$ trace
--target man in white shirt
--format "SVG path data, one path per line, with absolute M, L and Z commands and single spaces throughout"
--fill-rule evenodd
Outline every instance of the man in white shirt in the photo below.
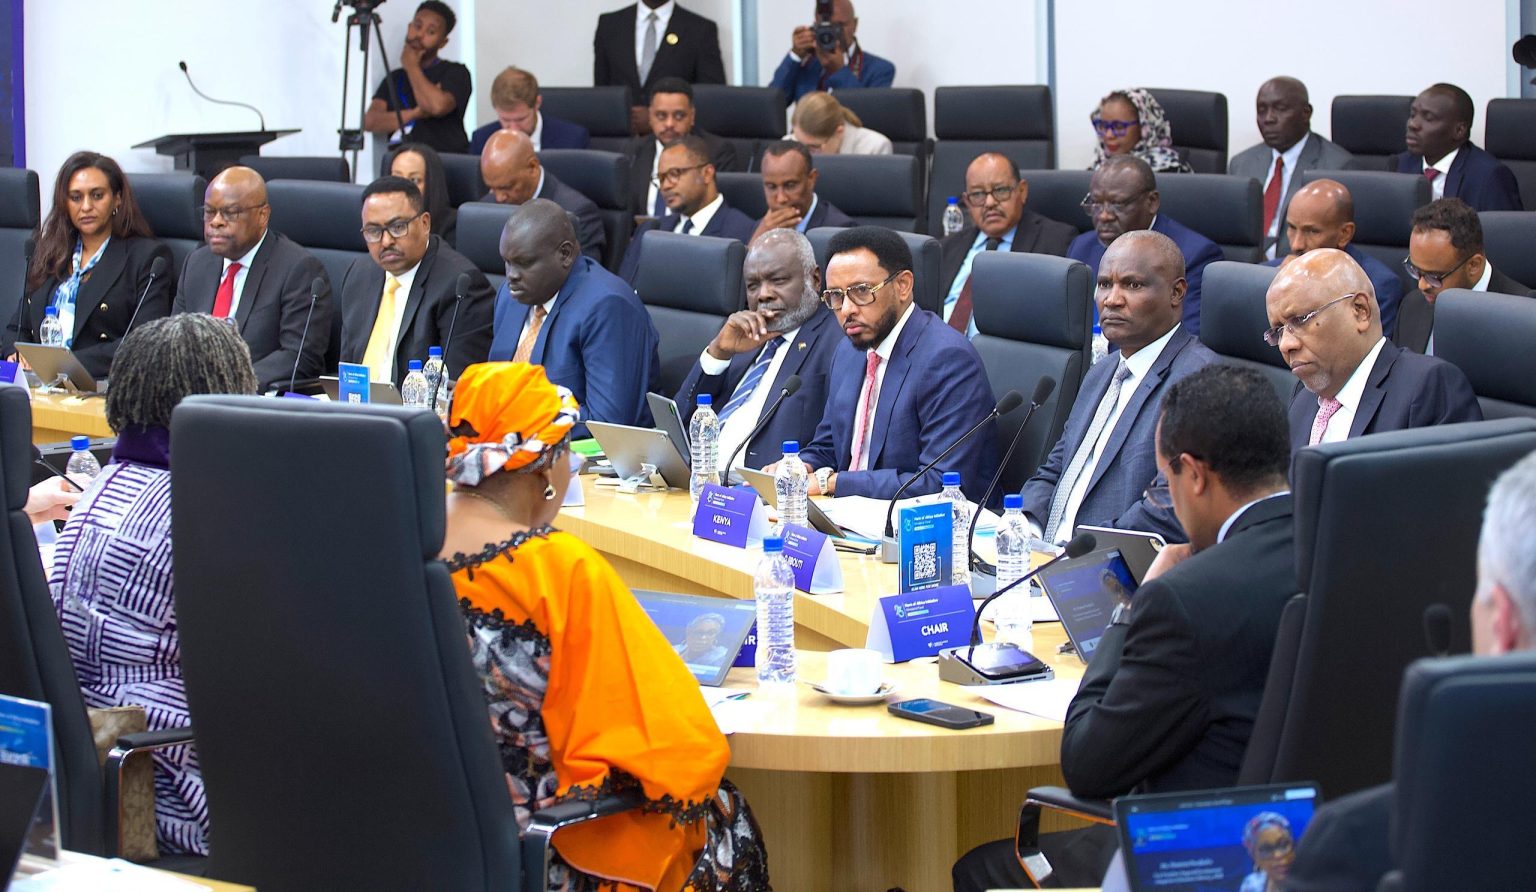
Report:
M 668 213 L 659 220 L 647 221 L 635 230 L 620 268 L 620 276 L 633 285 L 637 273 L 644 235 L 653 230 L 736 239 L 745 243 L 751 240 L 757 222 L 724 201 L 715 181 L 716 168 L 709 158 L 707 142 L 697 136 L 685 136 L 668 145 L 659 156 L 659 173 L 655 179 Z
M 661 156 L 665 148 L 688 136 L 696 136 L 705 143 L 705 158 L 719 171 L 737 170 L 738 159 L 734 144 L 697 127 L 692 85 L 678 78 L 668 77 L 658 80 L 649 93 L 649 134 L 634 137 L 624 151 L 630 162 L 630 200 L 632 208 L 638 216 L 663 217 L 668 210 L 657 179 L 667 168 L 660 166 Z
M 491 87 L 491 101 L 496 120 L 477 128 L 471 136 L 469 154 L 480 154 L 491 135 L 500 130 L 518 130 L 528 135 L 536 152 L 546 149 L 585 149 L 590 147 L 590 132 L 583 126 L 543 113 L 538 81 L 532 73 L 514 66 L 504 69 L 494 80 Z
M 1432 200 L 1450 197 L 1460 198 L 1477 211 L 1524 210 L 1517 180 L 1510 168 L 1469 140 L 1476 107 L 1466 91 L 1452 84 L 1438 83 L 1424 90 L 1412 102 L 1405 135 L 1406 152 L 1394 156 L 1392 166 L 1397 172 L 1419 174 L 1430 180 Z

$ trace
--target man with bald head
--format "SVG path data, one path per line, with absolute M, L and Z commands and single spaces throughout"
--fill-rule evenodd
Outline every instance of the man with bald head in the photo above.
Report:
M 581 420 L 572 433 L 577 439 L 589 436 L 585 423 L 591 420 L 645 427 L 653 425 L 646 398 L 659 371 L 658 335 L 645 309 L 629 285 L 580 251 L 572 224 L 564 209 L 548 199 L 533 199 L 523 204 L 508 220 L 499 241 L 507 279 L 496 296 L 490 360 L 543 364 L 551 381 L 571 389 L 581 407 Z
M 1427 88 L 1413 100 L 1406 128 L 1406 152 L 1394 156 L 1393 167 L 1397 172 L 1420 174 L 1431 181 L 1431 199 L 1458 197 L 1477 211 L 1504 210 L 1524 210 L 1518 184 L 1511 169 L 1469 140 L 1475 112 L 1473 100 L 1463 89 L 1452 84 L 1440 83 Z
M 1263 189 L 1263 216 L 1266 256 L 1271 259 L 1287 255 L 1289 248 L 1282 210 L 1294 196 L 1301 181 L 1295 174 L 1315 169 L 1340 170 L 1353 168 L 1353 156 L 1346 150 L 1310 130 L 1312 111 L 1306 86 L 1296 78 L 1281 76 L 1266 81 L 1259 89 L 1256 100 L 1256 123 L 1263 142 L 1234 155 L 1229 163 L 1228 174 L 1257 178 Z
M 1224 257 L 1222 249 L 1209 239 L 1160 212 L 1160 198 L 1154 173 L 1145 161 L 1132 154 L 1110 156 L 1092 173 L 1089 193 L 1081 204 L 1095 227 L 1073 240 L 1067 252 L 1068 257 L 1085 263 L 1096 273 L 1108 246 L 1125 232 L 1149 229 L 1164 235 L 1174 242 L 1184 259 L 1186 289 L 1183 299 L 1183 325 L 1192 336 L 1199 336 L 1199 306 L 1204 269 L 1207 265 Z
M 793 28 L 791 49 L 776 71 L 770 85 L 779 88 L 791 103 L 812 91 L 832 91 L 868 87 L 891 87 L 897 70 L 892 62 L 864 51 L 856 37 L 859 22 L 851 0 L 833 0 L 831 16 L 826 20 Z M 824 31 L 827 37 L 824 43 L 818 31 Z
M 1384 337 L 1373 287 L 1361 267 L 1341 250 L 1322 248 L 1301 256 L 1280 270 L 1265 296 L 1270 327 L 1263 337 L 1276 348 L 1302 385 L 1292 399 L 1289 412 L 1292 449 L 1385 431 L 1483 419 L 1470 383 L 1459 369 L 1441 360 L 1408 352 Z
M 1265 264 L 1269 266 L 1280 266 L 1310 251 L 1322 248 L 1334 248 L 1344 251 L 1365 271 L 1375 290 L 1384 332 L 1392 332 L 1405 291 L 1401 278 L 1385 264 L 1352 244 L 1355 231 L 1353 199 L 1347 188 L 1336 180 L 1325 179 L 1314 181 L 1299 189 L 1286 208 L 1285 229 L 1289 251 Z
M 1158 476 L 1155 457 L 1155 428 L 1163 394 L 1174 383 L 1217 359 L 1181 322 L 1187 287 L 1183 258 L 1174 242 L 1162 233 L 1140 230 L 1119 235 L 1103 256 L 1096 279 L 1095 300 L 1103 332 L 1115 349 L 1088 371 L 1060 438 L 1043 464 L 1022 488 L 1025 514 L 1037 534 L 1050 543 L 1065 543 L 1079 524 L 1157 531 L 1170 542 L 1187 539 L 1169 505 L 1156 505 L 1144 496 Z
M 216 175 L 206 188 L 203 210 L 205 244 L 187 257 L 180 275 L 172 312 L 200 312 L 231 319 L 249 346 L 255 372 L 263 390 L 278 384 L 285 388 L 291 379 L 313 379 L 322 374 L 333 318 L 331 283 L 322 264 L 302 247 L 268 226 L 270 215 L 265 182 L 258 172 L 246 167 L 231 167 Z
M 489 190 L 483 200 L 503 204 L 522 205 L 535 198 L 543 198 L 553 201 L 576 216 L 579 222 L 578 238 L 583 253 L 601 262 L 606 241 L 601 215 L 595 203 L 578 191 L 566 185 L 543 168 L 531 139 L 522 130 L 499 130 L 488 138 L 480 158 L 481 175 Z

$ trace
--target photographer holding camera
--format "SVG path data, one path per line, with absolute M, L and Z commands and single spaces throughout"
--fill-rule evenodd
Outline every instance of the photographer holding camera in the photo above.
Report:
M 791 104 L 809 92 L 868 87 L 890 87 L 895 79 L 895 65 L 888 60 L 865 52 L 856 40 L 857 20 L 851 0 L 816 0 L 815 25 L 795 27 L 790 52 L 775 73 L 771 85 L 782 90 Z

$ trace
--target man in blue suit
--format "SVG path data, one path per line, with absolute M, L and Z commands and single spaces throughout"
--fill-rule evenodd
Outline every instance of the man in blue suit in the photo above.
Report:
M 972 344 L 933 313 L 913 305 L 912 254 L 900 236 L 885 228 L 864 226 L 842 230 L 829 241 L 824 301 L 834 312 L 845 336 L 833 356 L 826 408 L 812 443 L 802 449 L 802 460 L 815 471 L 810 493 L 885 499 L 991 412 L 995 403 L 985 370 Z M 953 453 L 945 464 L 912 483 L 908 491 L 913 496 L 940 491 L 942 471 L 959 471 L 968 497 L 978 499 L 998 464 L 994 424 L 989 421 Z
M 837 346 L 844 340 L 835 316 L 820 300 L 821 278 L 809 240 L 791 229 L 774 229 L 753 243 L 745 259 L 744 273 L 749 309 L 732 314 L 698 359 L 675 397 L 686 425 L 691 418 L 698 394 L 709 394 L 721 420 L 720 455 L 722 462 L 734 453 L 770 409 L 788 377 L 799 376 L 801 387 L 774 410 L 765 427 L 742 450 L 740 465 L 755 469 L 778 460 L 784 440 L 811 443 L 827 401 L 828 373 Z
M 775 73 L 770 85 L 783 91 L 788 101 L 793 103 L 806 93 L 865 87 L 890 87 L 894 80 L 896 66 L 888 60 L 865 52 L 856 39 L 858 21 L 851 0 L 833 0 L 830 21 L 796 27 L 792 35 L 792 48 Z M 824 48 L 817 43 L 816 30 L 830 25 L 827 31 L 838 35 L 837 45 Z
M 1146 162 L 1134 155 L 1116 155 L 1108 158 L 1093 174 L 1084 207 L 1094 221 L 1094 229 L 1078 236 L 1069 246 L 1067 257 L 1086 263 L 1096 274 L 1107 247 L 1125 232 L 1150 229 L 1171 238 L 1183 256 L 1187 287 L 1183 301 L 1183 325 L 1190 335 L 1199 337 L 1199 311 L 1204 268 L 1210 263 L 1224 258 L 1223 252 L 1215 243 L 1165 214 L 1159 214 L 1160 199 L 1154 174 Z
M 1476 109 L 1470 96 L 1456 85 L 1441 83 L 1432 86 L 1417 96 L 1412 104 L 1406 131 L 1407 152 L 1395 156 L 1394 168 L 1397 172 L 1420 174 L 1431 180 L 1432 198 L 1459 197 L 1476 211 L 1523 210 L 1518 184 L 1511 170 L 1487 152 L 1470 141 L 1470 131 Z
M 668 214 L 659 220 L 649 220 L 637 227 L 627 248 L 620 269 L 620 277 L 633 285 L 638 271 L 645 233 L 655 230 L 735 239 L 744 243 L 750 242 L 757 222 L 724 201 L 715 181 L 715 165 L 711 162 L 708 143 L 697 135 L 688 135 L 670 144 L 662 152 L 658 162 L 658 182 L 661 196 L 668 209 Z
M 590 132 L 581 125 L 542 113 L 542 101 L 537 80 L 531 73 L 515 67 L 508 67 L 497 76 L 492 84 L 491 99 L 497 120 L 475 130 L 471 137 L 469 154 L 481 154 L 489 137 L 499 130 L 519 130 L 528 135 L 536 151 L 547 149 L 586 149 L 590 147 Z
M 1105 253 L 1098 272 L 1095 299 L 1104 334 L 1116 349 L 1089 370 L 1059 441 L 1033 477 L 1023 487 L 1024 510 L 1037 535 L 1053 544 L 1068 541 L 1078 523 L 1157 532 L 1169 541 L 1187 541 L 1185 533 L 1168 505 L 1155 505 L 1143 495 L 1156 486 L 1155 433 L 1163 396 L 1175 382 L 1218 359 L 1180 323 L 1187 290 L 1183 258 L 1172 239 L 1152 231 L 1131 231 L 1119 237 Z
M 501 236 L 500 252 L 506 264 L 506 282 L 496 296 L 490 357 L 491 361 L 520 361 L 543 365 L 551 381 L 570 388 L 583 409 L 573 437 L 588 437 L 585 421 L 592 420 L 646 427 L 653 422 L 645 397 L 659 369 L 658 336 L 644 307 L 629 286 L 581 252 L 566 210 L 548 199 L 533 199 L 510 217 Z

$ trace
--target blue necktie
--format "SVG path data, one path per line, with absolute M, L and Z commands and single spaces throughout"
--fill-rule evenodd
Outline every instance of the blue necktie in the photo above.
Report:
M 720 413 L 719 420 L 722 424 L 738 409 L 750 400 L 755 390 L 762 380 L 776 352 L 784 341 L 783 336 L 777 336 L 769 341 L 736 388 L 735 392 Z

